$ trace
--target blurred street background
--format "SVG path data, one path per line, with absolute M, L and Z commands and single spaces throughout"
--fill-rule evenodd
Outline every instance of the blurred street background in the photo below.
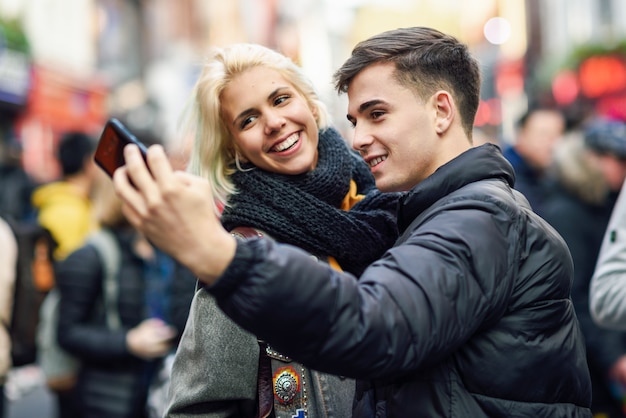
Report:
M 0 130 L 19 144 L 25 169 L 37 182 L 49 182 L 60 175 L 53 152 L 62 132 L 75 129 L 98 135 L 109 116 L 123 115 L 131 130 L 156 135 L 183 158 L 188 141 L 177 133 L 177 123 L 208 47 L 238 42 L 252 42 L 267 45 L 293 58 L 314 81 L 332 113 L 335 122 L 350 138 L 350 130 L 345 119 L 346 97 L 337 95 L 332 86 L 332 76 L 357 42 L 382 31 L 405 26 L 431 26 L 451 34 L 468 43 L 482 64 L 484 82 L 476 127 L 493 142 L 511 142 L 516 121 L 532 101 L 557 103 L 573 123 L 592 112 L 626 120 L 626 0 L 177 0 L 0 0 Z M 50 400 L 37 369 L 29 366 L 13 372 L 7 385 L 10 418 L 51 418 Z
M 626 118 L 626 1 L 615 0 L 227 0 L 0 0 L 0 123 L 11 129 L 22 146 L 25 168 L 38 181 L 49 181 L 59 174 L 52 153 L 60 132 L 70 129 L 88 130 L 98 135 L 109 115 L 125 114 L 132 129 L 155 131 L 167 144 L 184 149 L 185 141 L 176 134 L 176 123 L 208 47 L 242 41 L 259 43 L 278 49 L 296 60 L 316 83 L 340 128 L 346 126 L 345 117 L 345 95 L 338 97 L 332 87 L 332 75 L 359 40 L 388 29 L 417 25 L 431 26 L 454 35 L 469 44 L 483 65 L 484 82 L 481 105 L 476 125 L 493 140 L 510 141 L 514 122 L 531 100 L 554 100 L 565 108 L 572 118 L 582 117 L 590 108 Z

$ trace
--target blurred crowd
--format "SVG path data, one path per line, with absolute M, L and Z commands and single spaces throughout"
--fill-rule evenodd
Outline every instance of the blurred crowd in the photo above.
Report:
M 589 308 L 590 286 L 598 257 L 613 209 L 626 178 L 626 124 L 621 120 L 605 118 L 593 114 L 584 119 L 572 122 L 556 107 L 535 107 L 528 110 L 518 122 L 516 140 L 504 149 L 505 155 L 514 166 L 516 175 L 515 187 L 523 193 L 537 213 L 559 232 L 569 247 L 574 262 L 574 276 L 571 296 L 585 338 L 588 364 L 592 382 L 592 411 L 599 417 L 623 417 L 626 413 L 626 377 L 624 365 L 626 350 L 626 333 L 601 327 L 593 321 Z
M 38 184 L 25 170 L 21 163 L 19 141 L 5 125 L 0 135 L 0 234 L 3 257 L 0 293 L 4 298 L 0 307 L 3 323 L 11 324 L 11 316 L 17 309 L 11 299 L 19 274 L 14 272 L 22 238 L 20 233 L 26 225 L 42 227 L 51 233 L 54 244 L 53 261 L 54 281 L 39 291 L 47 296 L 54 290 L 60 292 L 58 328 L 53 330 L 61 348 L 81 364 L 80 371 L 66 375 L 58 375 L 59 364 L 53 366 L 54 371 L 42 368 L 46 389 L 53 395 L 56 412 L 51 410 L 52 415 L 66 418 L 88 416 L 150 416 L 160 416 L 162 405 L 150 404 L 154 411 L 149 411 L 149 391 L 163 390 L 155 382 L 168 383 L 161 375 L 166 374 L 181 333 L 184 327 L 195 288 L 195 279 L 191 273 L 153 246 L 130 226 L 121 211 L 121 202 L 114 192 L 112 182 L 93 160 L 98 138 L 87 132 L 71 131 L 62 133 L 55 152 L 61 175 L 52 181 Z M 99 257 L 89 239 L 104 230 L 113 238 L 117 262 L 115 268 L 121 277 L 115 297 L 119 324 L 113 329 L 106 319 L 106 290 L 102 284 L 106 268 L 104 256 Z M 2 343 L 0 357 L 0 417 L 9 407 L 4 391 L 11 364 L 11 344 Z M 140 139 L 148 145 L 159 143 L 158 139 L 143 134 Z M 1 341 L 7 342 L 9 327 L 2 327 Z M 43 359 L 38 357 L 33 364 L 38 365 Z M 31 305 L 32 310 L 40 309 L 40 305 Z M 37 350 L 44 351 L 39 340 Z

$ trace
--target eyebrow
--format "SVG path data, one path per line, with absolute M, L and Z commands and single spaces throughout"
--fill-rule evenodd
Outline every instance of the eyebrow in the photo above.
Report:
M 358 111 L 359 114 L 363 113 L 369 108 L 375 106 L 379 104 L 384 103 L 384 101 L 380 99 L 375 99 L 363 103 L 359 106 Z
M 383 100 L 379 99 L 372 99 L 374 100 L 367 101 L 363 103 L 358 107 L 357 111 L 358 115 L 364 113 L 367 109 L 377 105 L 385 103 Z M 355 120 L 353 116 L 349 114 L 345 115 L 350 121 Z
M 234 127 L 235 126 L 237 125 L 237 121 L 253 113 L 254 113 L 254 108 L 250 108 L 243 111 L 235 117 L 232 123 Z M 270 100 L 271 98 L 276 96 L 282 90 L 289 89 L 289 87 L 287 86 L 281 86 L 283 87 L 278 87 L 274 90 L 267 96 L 267 100 Z

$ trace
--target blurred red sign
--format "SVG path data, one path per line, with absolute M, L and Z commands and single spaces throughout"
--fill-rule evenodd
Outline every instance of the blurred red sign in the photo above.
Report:
M 614 56 L 596 56 L 588 58 L 581 63 L 578 70 L 581 91 L 583 95 L 589 98 L 597 98 L 608 94 L 620 92 L 626 90 L 626 63 L 622 57 Z
M 107 98 L 108 90 L 97 80 L 84 80 L 71 77 L 58 71 L 35 66 L 26 109 L 15 125 L 23 146 L 23 163 L 26 170 L 38 181 L 47 181 L 55 179 L 60 173 L 55 156 L 56 145 L 61 134 L 67 131 L 76 130 L 96 135 L 100 132 L 107 118 Z

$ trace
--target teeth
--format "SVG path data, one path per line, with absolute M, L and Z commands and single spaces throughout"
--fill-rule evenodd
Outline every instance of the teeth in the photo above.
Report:
M 274 151 L 279 152 L 283 151 L 289 148 L 295 144 L 298 141 L 299 137 L 299 133 L 295 133 L 290 136 L 284 141 L 274 147 Z
M 387 156 L 380 156 L 382 157 L 377 157 L 369 161 L 369 166 L 372 167 L 373 167 L 378 164 L 387 159 Z

